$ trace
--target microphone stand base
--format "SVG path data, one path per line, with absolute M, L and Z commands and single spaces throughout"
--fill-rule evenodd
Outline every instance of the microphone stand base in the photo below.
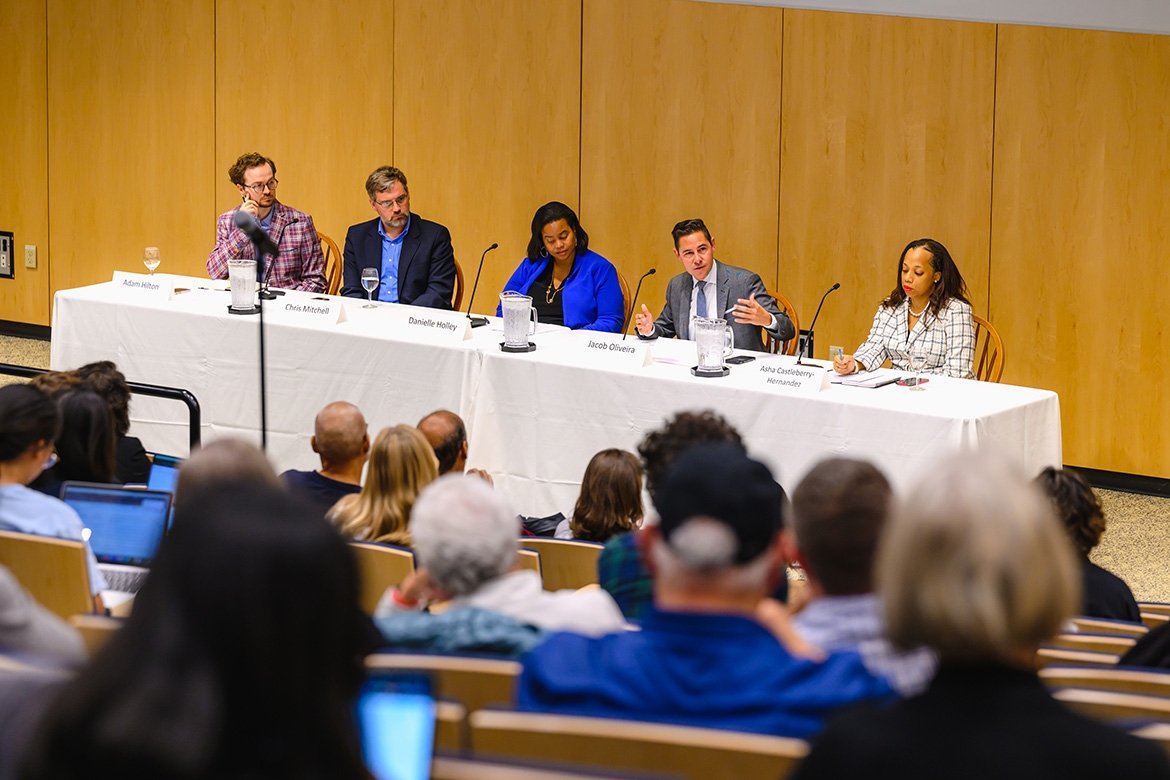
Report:
M 489 320 L 485 317 L 474 317 L 470 316 L 468 317 L 471 327 L 473 328 L 485 326 L 489 325 Z
M 272 290 L 266 287 L 258 293 L 259 297 L 264 300 L 275 300 L 278 296 L 286 294 L 283 290 Z

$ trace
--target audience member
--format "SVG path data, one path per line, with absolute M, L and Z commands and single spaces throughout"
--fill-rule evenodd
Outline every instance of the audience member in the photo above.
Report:
M 380 629 L 391 644 L 437 650 L 472 650 L 514 655 L 531 647 L 539 637 L 539 630 L 565 630 L 594 635 L 620 630 L 625 624 L 620 611 L 608 594 L 597 588 L 574 591 L 545 592 L 538 572 L 517 567 L 519 520 L 507 501 L 480 480 L 467 475 L 447 475 L 422 490 L 410 519 L 417 569 L 399 588 L 389 590 L 376 611 Z M 437 616 L 416 611 L 428 602 L 449 600 L 449 607 Z
M 417 429 L 406 424 L 383 429 L 377 436 L 370 453 L 366 481 L 360 493 L 343 497 L 326 515 L 345 536 L 356 541 L 370 541 L 410 546 L 411 540 L 408 522 L 413 505 L 421 490 L 437 477 L 436 459 L 430 445 Z
M 57 396 L 57 405 L 60 411 L 61 426 L 55 441 L 56 462 L 39 475 L 29 486 L 52 497 L 59 497 L 64 481 L 75 481 L 97 483 L 116 483 L 115 474 L 116 439 L 114 423 L 109 407 L 99 395 L 83 387 L 66 391 Z
M 604 543 L 617 534 L 633 531 L 640 525 L 644 512 L 642 502 L 642 467 L 636 456 L 622 449 L 606 449 L 595 454 L 588 464 L 572 517 L 561 521 L 555 532 L 556 538 L 575 539 Z
M 664 483 L 658 483 L 655 499 L 661 522 L 639 532 L 654 575 L 654 606 L 643 618 L 641 630 L 591 638 L 565 633 L 553 635 L 525 657 L 517 695 L 518 706 L 528 710 L 649 720 L 806 738 L 820 729 L 824 718 L 836 708 L 859 700 L 892 695 L 888 684 L 867 671 L 856 653 L 842 651 L 819 661 L 795 657 L 770 630 L 755 619 L 756 610 L 785 570 L 780 540 L 783 493 L 764 464 L 749 459 L 739 447 L 698 447 L 678 457 Z
M 38 663 L 49 663 L 69 666 L 80 665 L 85 659 L 85 648 L 77 631 L 40 605 L 26 592 L 8 569 L 0 564 L 0 655 Z
M 329 404 L 318 413 L 315 419 L 314 433 L 310 441 L 311 449 L 320 457 L 321 469 L 314 471 L 286 470 L 280 477 L 291 493 L 312 503 L 324 515 L 343 497 L 360 492 L 362 471 L 369 454 L 370 442 L 367 424 L 359 408 L 350 402 L 338 401 Z
M 282 484 L 264 453 L 254 445 L 241 439 L 225 438 L 208 443 L 197 450 L 181 465 L 175 491 L 176 514 L 180 504 L 189 496 L 194 496 L 206 491 L 218 488 L 225 484 L 239 482 L 259 484 L 274 488 L 281 488 Z
M 76 512 L 58 499 L 26 487 L 55 461 L 54 444 L 61 427 L 61 414 L 56 403 L 42 391 L 30 385 L 15 384 L 0 387 L 0 530 L 80 541 L 84 541 L 84 527 Z M 86 543 L 90 582 L 96 605 L 101 608 L 100 592 L 106 588 L 106 582 L 91 551 Z
M 878 554 L 877 582 L 884 601 L 890 640 L 902 647 L 933 646 L 941 666 L 925 693 L 882 708 L 862 707 L 833 721 L 795 772 L 798 779 L 863 777 L 932 778 L 999 778 L 1027 780 L 1110 777 L 1170 778 L 1170 763 L 1161 747 L 1075 713 L 1053 699 L 1034 671 L 1035 649 L 1058 632 L 1080 603 L 1079 578 L 1071 547 L 1044 496 L 1004 462 L 968 455 L 934 465 L 891 516 Z
M 710 410 L 678 412 L 659 429 L 647 433 L 637 448 L 644 467 L 646 485 L 652 501 L 658 485 L 662 483 L 669 468 L 680 453 L 696 445 L 732 444 L 743 451 L 744 447 L 740 434 L 724 417 Z M 599 583 L 617 602 L 628 620 L 638 621 L 650 605 L 652 588 L 651 576 L 638 550 L 635 531 L 612 537 L 607 543 L 598 560 Z M 786 588 L 786 579 L 780 586 Z
M 151 573 L 137 597 L 134 612 L 82 675 L 51 707 L 29 751 L 23 776 L 29 780 L 91 776 L 170 778 L 369 778 L 361 758 L 353 711 L 363 676 L 362 656 L 374 647 L 372 627 L 359 609 L 357 568 L 345 543 L 318 514 L 272 485 L 238 482 L 200 485 L 179 508 L 173 533 L 163 541 Z
M 833 458 L 819 462 L 800 482 L 792 496 L 793 523 L 791 537 L 794 543 L 788 557 L 802 564 L 807 580 L 808 603 L 791 620 L 798 633 L 814 645 L 825 650 L 857 649 L 870 671 L 888 679 L 902 695 L 920 693 L 936 670 L 933 655 L 923 647 L 907 652 L 896 651 L 887 639 L 880 597 L 874 592 L 873 565 L 892 497 L 890 485 L 882 473 L 868 462 L 844 458 Z
M 487 471 L 477 468 L 467 469 L 466 464 L 469 448 L 466 427 L 463 420 L 456 413 L 446 410 L 438 410 L 427 415 L 420 420 L 417 427 L 430 444 L 438 461 L 438 472 L 440 476 L 449 473 L 467 473 L 478 477 L 490 484 L 494 484 L 493 478 Z
M 87 364 L 77 369 L 76 373 L 83 383 L 106 401 L 114 421 L 116 439 L 115 480 L 122 483 L 145 484 L 149 479 L 151 464 L 144 447 L 139 439 L 128 435 L 130 427 L 129 410 L 131 393 L 125 377 L 112 361 L 101 361 Z
M 1083 601 L 1078 614 L 1082 615 L 1141 623 L 1140 611 L 1131 590 L 1123 580 L 1090 560 L 1089 554 L 1099 543 L 1106 526 L 1103 509 L 1091 487 L 1080 473 L 1072 469 L 1058 469 L 1048 466 L 1035 480 L 1050 500 L 1077 550 L 1081 570 Z

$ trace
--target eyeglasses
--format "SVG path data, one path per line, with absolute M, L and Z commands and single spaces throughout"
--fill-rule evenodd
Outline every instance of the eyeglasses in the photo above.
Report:
M 259 194 L 266 190 L 275 191 L 279 183 L 275 178 L 263 183 L 248 185 L 241 185 L 245 189 L 250 191 L 255 194 Z
M 409 198 L 409 193 L 404 193 L 404 194 L 395 199 L 387 200 L 373 200 L 374 204 L 380 208 L 384 209 L 388 209 L 395 205 L 401 207 L 405 205 Z

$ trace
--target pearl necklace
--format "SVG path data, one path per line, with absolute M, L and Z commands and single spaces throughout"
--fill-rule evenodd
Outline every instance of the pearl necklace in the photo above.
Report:
M 924 314 L 925 314 L 929 305 L 929 301 L 923 308 L 920 312 L 916 313 L 912 309 L 911 305 L 908 302 L 908 309 L 909 315 L 916 318 L 920 318 Z

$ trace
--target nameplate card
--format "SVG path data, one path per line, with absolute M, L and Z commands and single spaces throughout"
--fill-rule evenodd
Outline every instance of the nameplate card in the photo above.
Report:
M 623 340 L 620 336 L 608 333 L 596 334 L 586 331 L 577 331 L 580 340 L 579 349 L 583 346 L 587 362 L 600 367 L 627 370 L 639 369 L 651 363 L 651 356 L 648 343 L 631 336 Z
M 828 371 L 823 367 L 815 365 L 797 365 L 793 363 L 783 363 L 773 360 L 757 360 L 758 369 L 750 377 L 753 385 L 762 389 L 788 394 L 815 394 L 827 389 L 829 385 Z
M 389 320 L 390 324 L 388 335 L 396 336 L 409 341 L 431 343 L 458 343 L 472 338 L 472 327 L 466 315 L 456 312 L 412 306 L 387 304 L 370 311 L 380 320 Z
M 112 279 L 112 283 L 120 295 L 125 295 L 137 300 L 164 302 L 170 299 L 173 288 L 173 281 L 168 275 L 153 275 L 114 271 Z
M 330 326 L 345 321 L 345 310 L 339 297 L 319 298 L 285 295 L 272 300 L 263 301 L 264 317 L 274 323 L 315 327 Z

